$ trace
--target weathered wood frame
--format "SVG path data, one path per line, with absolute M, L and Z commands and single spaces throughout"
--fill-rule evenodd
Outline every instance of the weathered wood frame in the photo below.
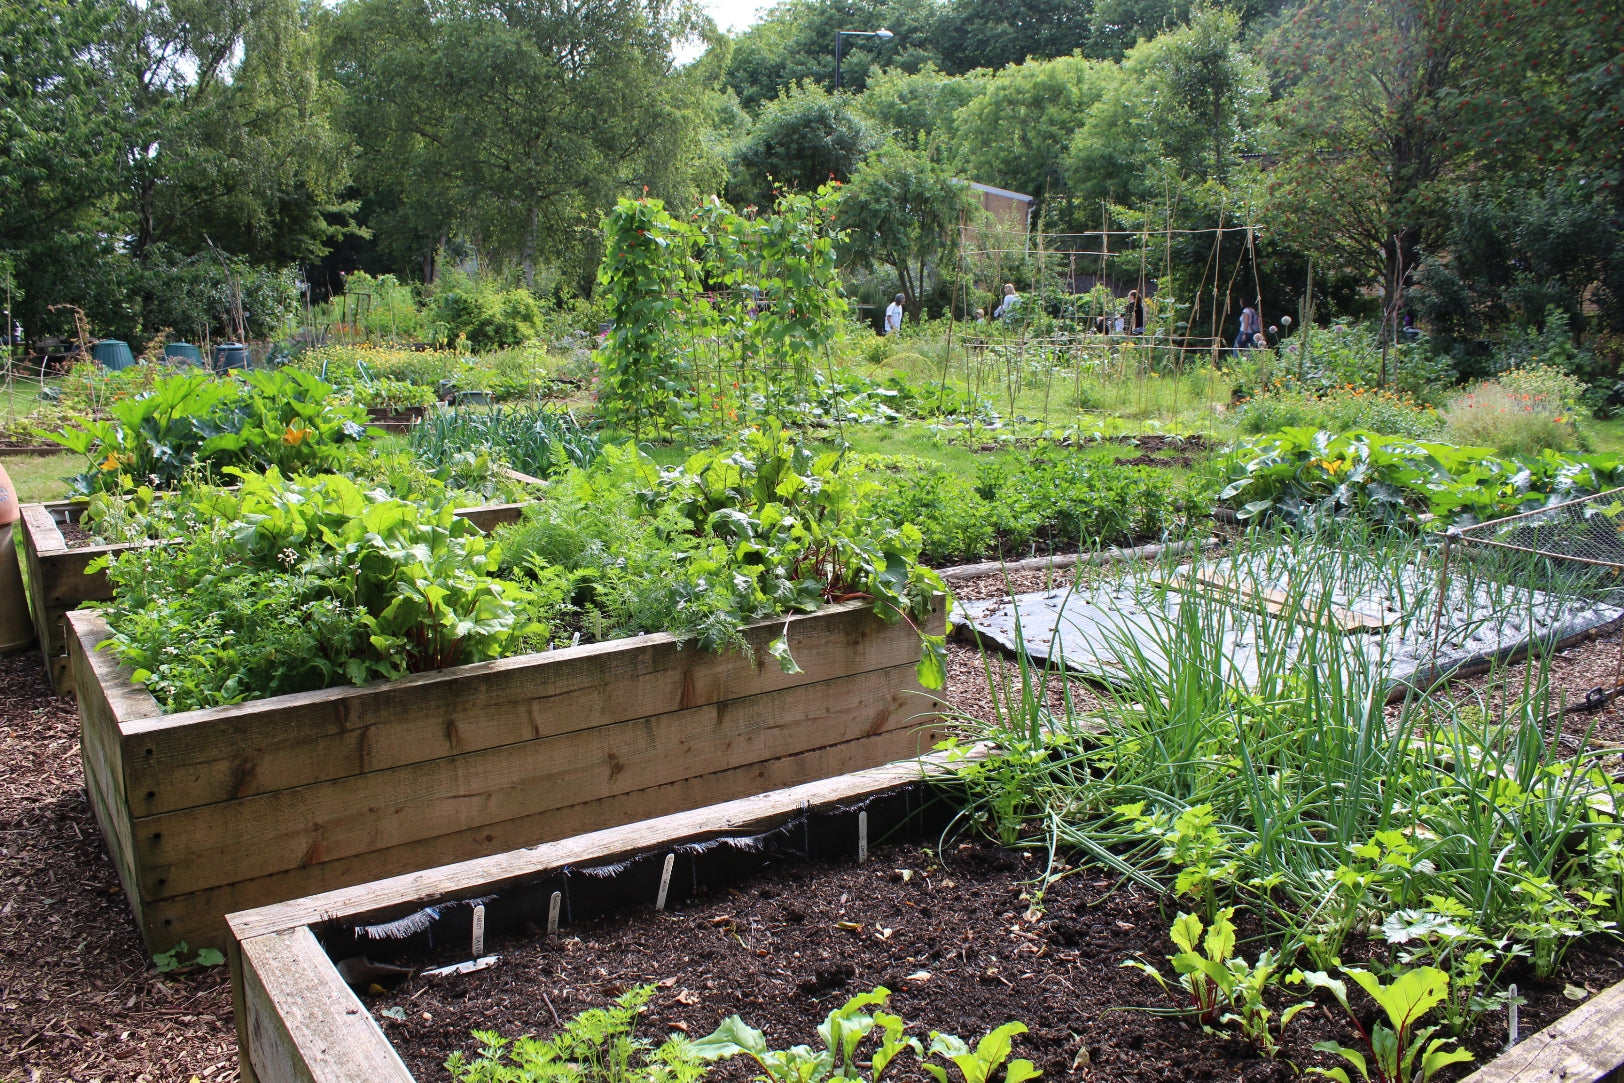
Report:
M 89 796 L 143 936 L 153 950 L 225 943 L 227 913 L 821 779 L 911 756 L 937 738 L 917 720 L 937 707 L 916 681 L 920 633 L 907 622 L 884 624 L 866 603 L 848 603 L 745 629 L 749 652 L 708 653 L 662 633 L 470 665 L 359 687 L 335 688 L 168 715 L 111 655 L 98 649 L 107 628 L 95 610 L 68 613 L 70 659 L 79 693 L 82 759 Z M 768 641 L 785 632 L 801 671 L 787 673 L 766 654 Z M 946 601 L 939 596 L 924 630 L 942 633 Z
M 720 837 L 758 834 L 812 811 L 848 805 L 907 787 L 941 766 L 936 756 L 893 763 L 515 851 L 472 860 L 231 915 L 230 961 L 241 1076 L 245 1083 L 411 1083 L 413 1078 L 376 1022 L 341 978 L 313 929 L 330 923 L 370 924 L 394 920 L 428 906 L 521 888 L 568 868 L 615 863 L 680 845 Z
M 29 593 L 30 612 L 55 692 L 63 696 L 75 690 L 68 664 L 68 646 L 64 615 L 86 603 L 109 600 L 111 594 L 105 571 L 87 572 L 88 565 L 97 558 L 141 547 L 142 543 L 70 547 L 60 527 L 78 522 L 88 505 L 81 500 L 22 505 L 20 518 Z M 517 522 L 523 512 L 524 504 L 497 504 L 457 510 L 458 514 L 487 531 L 501 524 Z
M 942 767 L 939 757 L 926 757 L 580 836 L 529 849 L 491 856 L 231 915 L 230 959 L 241 1076 L 245 1083 L 410 1083 L 414 1079 L 379 1026 L 341 977 L 313 931 L 328 924 L 357 925 L 390 922 L 428 906 L 509 891 L 571 867 L 608 864 L 719 836 L 755 834 L 815 809 L 852 804 L 918 781 Z M 1618 983 L 1473 1073 L 1462 1083 L 1608 1083 L 1624 1079 L 1624 983 Z

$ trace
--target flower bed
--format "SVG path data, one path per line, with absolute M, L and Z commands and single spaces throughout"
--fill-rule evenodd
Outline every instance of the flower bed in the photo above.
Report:
M 79 694 L 86 787 L 143 934 L 152 949 L 223 942 L 225 913 L 837 774 L 911 755 L 935 735 L 916 731 L 916 716 L 931 709 L 916 679 L 924 632 L 941 635 L 945 611 L 940 598 L 920 628 L 881 622 L 866 602 L 841 604 L 744 628 L 748 651 L 702 652 L 663 633 L 502 659 L 355 687 L 332 688 L 167 715 L 109 654 L 97 650 L 108 630 L 94 611 L 67 613 L 71 664 Z M 769 642 L 786 637 L 795 644 L 796 667 L 774 664 Z
M 75 688 L 68 664 L 68 650 L 64 614 L 89 602 L 107 601 L 112 596 L 105 570 L 88 570 L 95 560 L 139 548 L 139 543 L 71 546 L 62 528 L 79 522 L 87 507 L 82 500 L 23 505 L 20 524 L 27 566 L 30 610 L 54 688 L 60 696 L 72 693 Z M 455 514 L 487 532 L 499 526 L 519 521 L 524 504 L 505 503 L 459 509 Z
M 727 892 L 720 837 L 755 846 L 771 831 L 813 855 L 862 856 L 857 808 L 865 809 L 869 837 L 918 815 L 920 801 L 900 786 L 921 775 L 921 764 L 895 764 L 884 768 L 231 916 L 233 977 L 243 1075 L 261 1082 L 310 1079 L 402 1083 L 415 1078 L 397 1050 L 401 1040 L 437 1025 L 440 997 L 459 1002 L 498 981 L 508 1001 L 521 1001 L 523 984 L 540 980 L 512 955 L 486 974 L 453 977 L 384 1017 L 388 1034 L 346 983 L 334 959 L 354 960 L 365 949 L 389 951 L 387 934 L 407 935 L 404 955 L 422 957 L 430 925 L 440 954 L 466 958 L 474 899 L 484 906 L 487 933 L 547 924 L 554 893 L 573 892 L 574 913 L 559 926 L 566 943 L 547 948 L 548 968 L 581 973 L 572 983 L 593 985 L 678 979 L 657 993 L 646 1034 L 688 1018 L 695 1039 L 733 1002 L 748 998 L 766 1015 L 815 1014 L 883 980 L 896 994 L 894 1009 L 913 1022 L 970 1034 L 975 1001 L 999 1000 L 998 1014 L 1022 997 L 1062 1013 L 1070 1006 L 1126 1007 L 1150 998 L 1149 983 L 1118 966 L 1123 943 L 1153 938 L 1119 920 L 1133 905 L 1126 891 L 1060 912 L 1053 903 L 1047 916 L 1020 916 L 1021 901 L 994 902 L 971 940 L 944 923 L 957 893 L 986 891 L 942 872 L 904 876 L 886 865 L 848 866 L 843 880 L 881 885 L 835 902 L 812 881 L 745 893 Z M 1019 1037 L 1016 1054 L 1046 1064 L 1045 1079 L 1086 1067 L 1088 1078 L 1130 1078 L 1156 1056 L 1171 1065 L 1223 1066 L 1223 1077 L 1292 1078 L 1285 1063 L 1256 1060 L 1172 1019 L 1096 1014 L 1094 1044 L 1060 1025 Z M 1624 985 L 1615 985 L 1475 1072 L 1469 1083 L 1541 1078 L 1598 1083 L 1624 1065 Z M 688 920 L 658 921 L 648 937 L 586 921 L 594 911 L 654 895 L 666 854 L 679 854 L 672 898 L 689 896 L 688 865 L 709 861 L 693 883 L 710 882 L 713 899 L 691 903 Z M 654 937 L 715 944 L 686 958 L 641 951 L 610 974 L 610 937 L 659 947 Z M 917 955 L 894 960 L 901 973 L 846 973 L 840 966 L 863 943 L 869 954 Z M 1085 986 L 1038 981 L 1033 971 L 1055 968 L 1058 955 L 1100 979 Z M 980 975 L 968 988 L 987 991 L 953 1009 L 943 992 L 952 970 Z M 546 1005 L 511 1003 L 528 1030 L 551 1031 Z M 824 951 L 791 959 L 786 950 L 820 928 Z M 779 936 L 750 917 L 764 908 L 792 927 Z M 1173 1036 L 1166 1049 L 1135 1045 L 1129 1032 Z M 717 973 L 715 987 L 682 984 L 684 971 Z M 1109 1062 L 1098 1062 L 1101 1028 L 1121 1053 Z M 908 900 L 887 917 L 874 908 L 881 894 Z M 778 1022 L 769 1039 L 813 1039 Z M 1089 898 L 1092 885 L 1070 880 L 1071 894 Z M 527 964 L 531 948 L 507 939 L 501 947 L 524 953 Z M 750 986 L 782 974 L 784 988 Z M 1316 1014 L 1302 1028 L 1333 1029 Z M 1103 985 L 1128 992 L 1114 1005 Z M 1141 897 L 1138 905 L 1155 918 L 1155 902 Z M 614 875 L 608 882 L 581 874 L 587 871 Z M 832 906 L 851 920 L 837 927 Z M 1215 1061 L 1194 1059 L 1197 1044 Z M 815 1011 L 805 1002 L 828 997 Z M 809 974 L 813 989 L 795 984 Z

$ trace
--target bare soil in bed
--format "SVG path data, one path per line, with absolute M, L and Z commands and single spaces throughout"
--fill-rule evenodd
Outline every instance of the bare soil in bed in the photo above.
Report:
M 365 998 L 411 1069 L 422 1080 L 447 1080 L 442 1061 L 455 1048 L 473 1052 L 472 1029 L 495 1029 L 506 1035 L 556 1032 L 560 1021 L 643 983 L 659 985 L 639 1032 L 657 1039 L 675 1030 L 700 1038 L 734 1012 L 765 1032 L 775 1047 L 816 1042 L 815 1028 L 827 1012 L 855 994 L 881 985 L 893 991 L 892 1007 L 921 1038 L 934 1028 L 971 1039 L 1013 1019 L 1029 1025 L 1016 1050 L 1035 1061 L 1047 1079 L 1141 1081 L 1233 1079 L 1283 1081 L 1296 1077 L 1291 1065 L 1332 1064 L 1312 1043 L 1330 1038 L 1352 1045 L 1357 1037 L 1338 1009 L 1302 1012 L 1288 1029 L 1279 1061 L 1264 1060 L 1238 1041 L 1203 1033 L 1185 1021 L 1130 1010 L 1171 1004 L 1148 977 L 1118 964 L 1137 955 L 1165 967 L 1170 900 L 1131 886 L 1112 892 L 1112 883 L 1087 869 L 1050 887 L 1042 914 L 1030 910 L 1026 890 L 1040 871 L 1030 857 L 982 844 L 960 844 L 939 857 L 913 846 L 877 850 L 868 865 L 780 865 L 715 890 L 663 915 L 643 906 L 566 928 L 551 942 L 536 931 L 486 944 L 502 961 L 483 971 L 452 978 L 412 978 L 385 994 Z M 1624 947 L 1598 944 L 1576 947 L 1555 982 L 1538 984 L 1521 974 L 1525 1035 L 1575 1007 L 1561 992 L 1570 983 L 1593 993 L 1624 978 Z M 1504 1043 L 1504 1015 L 1496 1014 L 1469 1044 L 1482 1064 Z M 743 1061 L 723 1068 L 718 1078 L 744 1079 Z M 430 962 L 445 963 L 467 956 L 443 949 Z M 382 1016 L 384 1009 L 400 1009 L 401 1021 Z

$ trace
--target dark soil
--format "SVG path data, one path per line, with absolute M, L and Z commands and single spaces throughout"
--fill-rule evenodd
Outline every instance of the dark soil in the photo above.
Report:
M 81 527 L 78 522 L 71 521 L 64 523 L 59 523 L 58 527 L 68 548 L 76 548 L 95 545 L 99 542 L 95 536 Z
M 1133 457 L 1117 457 L 1112 461 L 1119 466 L 1143 466 L 1186 469 L 1192 466 L 1196 460 L 1193 456 L 1186 454 L 1159 454 L 1143 453 Z
M 1239 1041 L 1204 1033 L 1186 1021 L 1123 1009 L 1173 1005 L 1147 976 L 1118 964 L 1135 956 L 1162 966 L 1172 947 L 1165 934 L 1175 909 L 1166 898 L 1129 886 L 1113 892 L 1111 882 L 1087 870 L 1051 886 L 1042 913 L 1031 911 L 1027 889 L 1041 871 L 1030 856 L 964 843 L 941 859 L 913 847 L 880 849 L 867 865 L 780 865 L 697 899 L 678 911 L 658 915 L 649 905 L 563 929 L 555 942 L 533 934 L 486 944 L 502 961 L 486 970 L 455 978 L 413 978 L 388 993 L 366 998 L 409 1066 L 421 1080 L 447 1079 L 441 1062 L 455 1048 L 473 1052 L 472 1029 L 494 1029 L 506 1035 L 555 1032 L 559 1021 L 644 983 L 661 987 L 642 1021 L 642 1034 L 659 1039 L 674 1029 L 700 1038 L 734 1012 L 765 1033 L 776 1048 L 817 1041 L 814 1028 L 828 1012 L 856 993 L 881 985 L 894 992 L 891 1006 L 920 1038 L 937 1029 L 970 1039 L 1017 1019 L 1031 1028 L 1016 1049 L 1043 1069 L 1044 1078 L 1134 1081 L 1296 1078 L 1292 1068 L 1334 1063 L 1311 1045 L 1326 1038 L 1352 1045 L 1358 1038 L 1338 1009 L 1304 1011 L 1287 1030 L 1279 1061 L 1264 1060 Z M 1575 1007 L 1561 992 L 1567 982 L 1593 993 L 1624 978 L 1624 949 L 1615 944 L 1576 947 L 1557 981 L 1536 985 L 1523 973 L 1525 1035 Z M 1504 1015 L 1492 1014 L 1470 1044 L 1483 1063 L 1504 1043 Z M 744 1079 L 743 1062 L 727 1065 L 718 1078 Z M 466 957 L 466 949 L 421 961 L 445 964 Z M 402 1010 L 403 1021 L 381 1016 L 388 1007 Z
M 1143 455 L 1161 452 L 1202 452 L 1210 450 L 1214 445 L 1206 436 L 1198 433 L 1184 436 L 1168 434 L 1146 433 L 1106 438 L 1102 443 L 1131 446 L 1139 449 Z M 983 454 L 1009 450 L 1027 450 L 1041 446 L 1080 447 L 1094 446 L 1096 442 L 1067 439 L 1055 440 L 1036 437 L 1019 437 L 1007 441 L 989 442 L 976 445 L 972 449 Z M 1170 462 L 1160 460 L 1146 465 L 1174 465 Z M 949 444 L 956 442 L 949 436 Z
M 156 974 L 144 949 L 83 789 L 74 700 L 52 695 L 39 652 L 0 658 L 0 1075 L 3 1081 L 102 1081 L 106 1083 L 186 1083 L 194 1077 L 207 1083 L 238 1078 L 228 976 L 222 968 L 175 977 Z

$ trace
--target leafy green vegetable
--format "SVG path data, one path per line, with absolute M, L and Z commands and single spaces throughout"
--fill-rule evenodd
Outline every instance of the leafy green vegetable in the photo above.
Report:
M 1367 1031 L 1349 1003 L 1346 984 L 1321 972 L 1296 972 L 1288 978 L 1331 991 L 1366 1042 L 1367 1051 L 1347 1048 L 1334 1041 L 1316 1042 L 1314 1049 L 1338 1054 L 1359 1073 L 1360 1079 L 1377 1083 L 1424 1083 L 1445 1066 L 1473 1060 L 1470 1051 L 1445 1049 L 1453 1039 L 1431 1037 L 1437 1027 L 1417 1027 L 1421 1019 L 1448 996 L 1449 976 L 1435 967 L 1422 966 L 1402 972 L 1385 986 L 1377 977 L 1360 968 L 1342 968 L 1342 972 L 1355 980 L 1386 1014 L 1388 1025 L 1376 1021 Z M 1345 1069 L 1312 1067 L 1310 1071 L 1344 1083 L 1352 1083 Z

